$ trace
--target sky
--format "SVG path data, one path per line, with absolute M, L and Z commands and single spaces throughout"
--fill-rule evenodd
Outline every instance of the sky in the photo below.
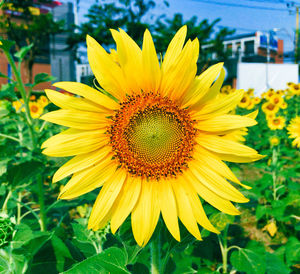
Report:
M 291 51 L 294 47 L 293 41 L 296 24 L 296 5 L 300 6 L 300 1 L 276 0 L 189 0 L 168 0 L 169 8 L 162 4 L 163 0 L 156 0 L 156 8 L 152 11 L 152 15 L 166 14 L 171 19 L 175 13 L 182 13 L 185 20 L 190 18 L 194 15 L 198 17 L 200 21 L 207 18 L 211 22 L 217 18 L 221 19 L 217 26 L 222 26 L 236 29 L 236 34 L 249 33 L 257 31 L 269 31 L 273 29 L 277 29 L 277 36 L 284 41 L 284 51 Z M 96 0 L 80 0 L 79 7 L 78 19 L 80 23 L 85 21 L 84 14 L 86 14 L 89 8 Z M 287 8 L 287 4 L 294 1 L 294 7 Z M 62 0 L 62 2 L 74 2 L 71 0 Z

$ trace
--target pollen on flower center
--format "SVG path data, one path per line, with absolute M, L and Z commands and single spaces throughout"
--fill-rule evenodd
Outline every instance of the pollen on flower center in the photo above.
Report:
M 168 99 L 150 93 L 146 94 L 129 97 L 127 101 L 123 103 L 121 108 L 116 114 L 113 119 L 114 122 L 109 131 L 111 139 L 111 143 L 116 157 L 119 161 L 121 165 L 127 169 L 129 173 L 146 178 L 159 179 L 160 177 L 175 176 L 187 167 L 187 163 L 190 158 L 193 148 L 196 131 L 190 118 L 187 110 L 181 109 Z

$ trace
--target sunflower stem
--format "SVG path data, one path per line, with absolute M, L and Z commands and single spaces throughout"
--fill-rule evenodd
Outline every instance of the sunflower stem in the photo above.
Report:
M 46 231 L 46 213 L 45 209 L 44 192 L 43 179 L 41 175 L 39 175 L 38 178 L 38 200 L 40 207 L 40 227 L 41 231 Z
M 227 273 L 227 262 L 228 252 L 229 250 L 227 246 L 227 237 L 228 229 L 229 225 L 228 224 L 224 230 L 224 234 L 223 236 L 219 236 L 218 234 L 218 238 L 221 251 L 222 256 L 222 260 L 223 266 L 222 265 L 223 272 L 221 273 Z
M 272 151 L 272 173 L 273 189 L 273 199 L 276 200 L 277 200 L 277 190 L 276 186 L 277 178 L 277 171 L 276 173 L 277 167 L 277 151 L 275 147 L 274 147 Z
M 158 274 L 160 273 L 159 269 L 160 271 L 160 238 L 159 236 L 157 237 L 151 241 L 150 245 L 151 257 L 151 273 L 154 274 Z

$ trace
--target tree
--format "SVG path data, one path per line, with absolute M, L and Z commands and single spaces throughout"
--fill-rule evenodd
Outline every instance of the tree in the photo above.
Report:
M 111 47 L 114 43 L 110 31 L 111 28 L 115 29 L 120 28 L 124 29 L 134 40 L 141 44 L 143 34 L 146 28 L 150 28 L 150 26 L 145 20 L 145 15 L 148 15 L 150 11 L 155 7 L 155 2 L 151 0 L 120 0 L 113 3 L 105 3 L 105 1 L 99 1 L 100 3 L 95 4 L 89 9 L 87 15 L 84 17 L 88 18 L 88 22 L 84 23 L 79 26 L 74 26 L 80 31 L 77 33 L 72 33 L 67 41 L 71 49 L 81 43 L 85 43 L 86 35 L 89 34 L 105 47 Z
M 32 45 L 28 53 L 25 58 L 25 64 L 28 71 L 29 79 L 31 84 L 33 79 L 32 69 L 37 57 L 49 55 L 49 43 L 51 35 L 63 32 L 64 21 L 55 22 L 51 13 L 41 14 L 37 15 L 37 9 L 33 7 L 42 4 L 51 4 L 53 0 L 28 0 L 24 1 L 20 0 L 13 0 L 8 3 L 4 3 L 2 7 L 2 13 L 0 17 L 0 29 L 4 32 L 8 39 L 15 41 L 16 45 L 15 51 L 19 50 L 24 46 L 28 46 Z M 15 16 L 13 12 L 17 12 L 18 16 Z

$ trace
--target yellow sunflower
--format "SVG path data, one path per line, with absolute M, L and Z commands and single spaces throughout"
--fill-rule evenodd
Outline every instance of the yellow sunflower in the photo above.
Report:
M 255 107 L 255 103 L 254 99 L 250 98 L 250 101 L 247 107 L 246 108 L 247 110 L 251 110 Z
M 274 89 L 269 89 L 266 94 L 265 98 L 268 100 L 273 96 L 275 92 L 274 93 Z
M 271 138 L 270 136 L 269 142 L 270 140 L 270 144 L 273 148 L 273 146 L 278 146 L 280 142 L 280 139 L 276 136 L 272 136 Z
M 257 97 L 256 97 L 251 100 L 253 100 L 255 105 L 259 104 L 261 102 L 261 98 Z
M 269 119 L 268 120 L 268 127 L 272 130 L 283 129 L 285 125 L 285 118 L 281 116 L 276 116 L 276 117 Z
M 42 95 L 42 97 L 41 95 L 37 101 L 38 104 L 43 108 L 49 104 L 49 102 L 46 96 Z
M 289 86 L 290 88 L 291 93 L 294 95 L 300 95 L 300 84 L 293 84 Z
M 288 133 L 289 134 L 289 138 L 294 139 L 292 143 L 293 146 L 300 147 L 300 116 L 296 116 L 296 117 L 292 119 L 287 127 Z
M 247 93 L 245 92 L 244 91 L 243 97 L 242 97 L 240 102 L 239 102 L 238 106 L 242 108 L 247 108 L 250 103 L 251 99 Z
M 224 98 L 218 96 L 225 74 L 220 63 L 211 67 L 196 77 L 199 46 L 198 39 L 185 41 L 187 28 L 183 26 L 177 33 L 170 43 L 163 60 L 160 65 L 150 32 L 145 30 L 142 49 L 122 30 L 112 30 L 113 37 L 116 42 L 118 65 L 114 60 L 93 38 L 87 36 L 88 56 L 89 62 L 103 93 L 83 84 L 72 82 L 59 82 L 53 86 L 81 96 L 81 98 L 67 96 L 53 90 L 46 90 L 48 99 L 63 109 L 45 114 L 42 119 L 71 128 L 48 139 L 42 146 L 44 154 L 55 157 L 76 156 L 58 169 L 53 178 L 55 182 L 74 174 L 58 196 L 62 199 L 71 199 L 101 187 L 90 216 L 88 225 L 89 229 L 98 230 L 110 221 L 111 230 L 114 234 L 127 217 L 131 214 L 132 231 L 137 242 L 140 246 L 146 245 L 155 230 L 160 214 L 170 232 L 176 240 L 180 240 L 178 217 L 192 235 L 201 240 L 198 224 L 213 232 L 218 233 L 207 218 L 200 201 L 199 196 L 221 211 L 233 215 L 240 214 L 230 201 L 243 203 L 249 201 L 227 180 L 242 185 L 223 161 L 236 162 L 251 162 L 263 158 L 256 151 L 242 144 L 227 139 L 222 136 L 239 129 L 255 125 L 256 121 L 249 117 L 228 114 L 241 100 L 244 92 L 238 91 Z
M 29 106 L 31 117 L 35 119 L 40 117 L 43 112 L 43 108 L 39 103 L 35 102 L 29 102 Z
M 284 101 L 284 99 L 281 95 L 275 94 L 270 98 L 269 102 L 273 104 L 274 105 L 276 105 L 281 106 L 281 105 Z
M 267 114 L 268 113 L 274 113 L 274 114 L 278 112 L 279 110 L 279 106 L 274 104 L 271 102 L 265 102 L 262 106 L 262 108 L 263 112 Z

